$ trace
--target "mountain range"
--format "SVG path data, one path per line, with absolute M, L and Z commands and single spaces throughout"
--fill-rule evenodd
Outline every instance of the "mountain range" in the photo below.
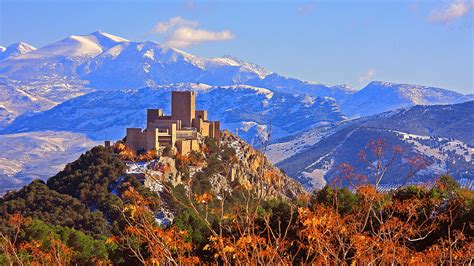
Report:
M 383 140 L 384 155 L 381 159 L 385 165 L 390 161 L 390 165 L 381 184 L 393 183 L 404 184 L 404 179 L 410 172 L 410 162 L 416 159 L 419 164 L 413 169 L 417 171 L 410 182 L 432 181 L 433 176 L 438 176 L 447 173 L 458 179 L 471 179 L 474 175 L 474 111 L 474 100 L 463 104 L 424 106 L 417 106 L 405 109 L 400 109 L 368 117 L 345 121 L 315 128 L 293 136 L 274 141 L 268 148 L 268 157 L 289 175 L 295 178 L 309 188 L 319 188 L 328 182 L 339 181 L 344 176 L 340 168 L 343 163 L 351 165 L 355 173 L 364 174 L 369 181 L 373 181 L 373 171 L 371 166 L 377 162 L 377 157 L 373 153 L 371 143 L 379 140 Z M 365 154 L 364 158 L 359 158 L 360 151 Z
M 266 137 L 271 126 L 271 140 L 293 138 L 299 134 L 325 134 L 359 121 L 365 120 L 367 116 L 402 108 L 409 108 L 416 105 L 449 104 L 461 103 L 474 99 L 473 95 L 465 95 L 444 89 L 424 86 L 373 81 L 359 91 L 347 85 L 329 85 L 282 76 L 256 64 L 247 62 L 230 56 L 204 58 L 151 41 L 135 42 L 107 33 L 98 31 L 87 35 L 74 35 L 37 49 L 25 43 L 14 44 L 6 48 L 0 48 L 0 133 L 4 138 L 27 139 L 39 147 L 45 144 L 36 135 L 54 131 L 57 137 L 74 142 L 76 137 L 84 138 L 84 149 L 104 139 L 121 139 L 127 126 L 142 126 L 146 109 L 160 107 L 169 112 L 169 90 L 193 90 L 198 92 L 198 106 L 208 109 L 211 118 L 221 120 L 224 128 L 238 133 L 240 137 L 257 146 Z M 23 173 L 28 160 L 5 156 L 4 160 L 22 161 L 16 169 L 2 163 L 0 178 L 14 178 L 19 173 Z M 68 148 L 65 141 L 60 144 L 64 146 L 49 154 L 59 159 L 78 155 L 84 150 Z M 444 129 L 444 124 L 439 124 L 419 135 L 428 136 Z M 18 145 L 13 147 L 15 152 L 24 153 L 29 146 Z M 36 175 L 42 178 L 55 173 L 49 172 Z M 290 152 L 282 156 L 286 158 L 299 155 Z M 12 146 L 0 145 L 0 152 Z M 295 171 L 294 177 L 300 178 L 300 169 Z M 30 159 L 31 165 L 39 163 Z M 35 156 L 41 156 L 40 148 Z M 298 145 L 289 150 L 297 149 Z
M 313 127 L 317 125 L 341 121 L 345 119 L 334 99 L 327 97 L 313 97 L 306 95 L 299 95 L 274 92 L 267 89 L 254 87 L 246 85 L 216 86 L 189 84 L 180 84 L 166 85 L 152 88 L 130 89 L 110 91 L 99 91 L 81 96 L 65 102 L 45 111 L 19 117 L 5 128 L 2 133 L 12 133 L 51 130 L 67 131 L 83 133 L 95 140 L 112 139 L 119 139 L 123 137 L 126 127 L 144 127 L 146 109 L 159 107 L 170 114 L 170 95 L 172 90 L 192 90 L 197 92 L 197 106 L 209 110 L 210 119 L 221 120 L 222 127 L 234 130 L 239 129 L 239 135 L 249 141 L 259 141 L 257 137 L 268 125 L 271 120 L 272 132 L 275 137 L 284 137 Z

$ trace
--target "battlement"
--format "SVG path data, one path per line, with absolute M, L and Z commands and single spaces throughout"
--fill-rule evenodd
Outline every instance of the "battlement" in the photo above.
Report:
M 217 140 L 220 139 L 220 121 L 208 121 L 208 115 L 207 110 L 196 110 L 196 93 L 191 91 L 172 91 L 171 116 L 166 116 L 161 109 L 147 109 L 147 125 L 145 129 L 137 128 L 127 128 L 126 135 L 126 146 L 136 151 L 140 151 L 157 150 L 169 146 L 176 147 L 180 154 L 186 154 L 194 150 L 199 150 L 199 137 L 211 137 Z

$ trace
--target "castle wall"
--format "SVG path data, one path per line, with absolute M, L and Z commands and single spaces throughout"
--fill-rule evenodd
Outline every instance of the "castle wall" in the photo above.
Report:
M 170 132 L 172 131 L 173 124 L 177 130 L 181 128 L 181 122 L 178 120 L 155 120 L 155 121 L 149 124 L 148 123 L 148 128 L 153 128 L 151 129 L 157 128 L 161 130 L 159 131 L 163 131 L 164 128 Z
M 212 121 L 211 123 L 210 121 L 209 136 L 217 140 L 220 140 L 220 121 Z
M 196 110 L 195 113 L 195 118 L 197 119 L 201 118 L 203 121 L 207 121 L 208 119 L 208 115 L 207 110 Z
M 152 123 L 160 117 L 164 115 L 163 114 L 162 109 L 147 109 L 147 128 L 149 124 Z
M 210 123 L 208 122 L 202 122 L 201 129 L 201 134 L 205 137 L 209 136 L 210 134 Z
M 208 136 L 209 136 L 210 123 L 206 121 L 202 121 L 204 120 L 200 118 L 196 118 L 194 119 L 193 120 L 193 127 L 196 128 L 199 133 L 201 133 L 201 135 L 205 137 Z
M 146 150 L 147 148 L 147 144 L 146 146 L 147 140 L 146 133 L 142 132 L 141 128 L 127 128 L 126 133 L 127 131 L 126 140 L 126 146 L 132 149 L 137 151 L 142 150 Z
M 199 149 L 199 144 L 197 139 L 191 139 L 189 140 L 179 140 L 176 142 L 176 146 L 179 154 L 183 155 L 187 155 L 188 154 L 192 151 L 198 151 Z
M 197 138 L 197 131 L 191 129 L 189 130 L 177 130 L 176 133 L 176 139 L 179 140 L 193 139 Z
M 176 141 L 176 124 L 172 124 L 171 127 L 171 131 L 163 132 L 158 132 L 158 138 L 159 146 L 161 147 L 170 146 L 174 146 Z
M 160 143 L 158 137 L 159 133 L 158 129 L 152 129 L 148 128 L 145 133 L 146 135 L 146 150 L 158 150 L 159 148 Z

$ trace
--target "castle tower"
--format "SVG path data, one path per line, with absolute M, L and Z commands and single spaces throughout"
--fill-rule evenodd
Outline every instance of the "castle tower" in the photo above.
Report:
M 163 113 L 161 109 L 147 109 L 147 126 L 156 121 L 159 117 L 163 116 Z
M 195 92 L 187 91 L 172 91 L 172 119 L 181 120 L 181 127 L 192 127 L 192 121 L 195 117 L 196 105 L 195 101 L 196 97 Z

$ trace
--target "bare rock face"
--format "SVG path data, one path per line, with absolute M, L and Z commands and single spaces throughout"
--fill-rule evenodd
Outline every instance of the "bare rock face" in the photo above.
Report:
M 145 182 L 152 182 L 155 180 L 168 181 L 175 185 L 179 184 L 181 181 L 180 177 L 175 166 L 175 161 L 173 158 L 165 157 L 160 157 L 159 159 L 152 162 L 147 166 L 149 173 Z
M 228 131 L 224 131 L 216 153 L 208 153 L 205 141 L 201 140 L 201 151 L 183 156 L 168 157 L 164 156 L 151 161 L 128 163 L 128 173 L 137 176 L 151 190 L 158 193 L 163 193 L 165 184 L 175 187 L 181 185 L 189 192 L 194 179 L 205 179 L 210 183 L 212 192 L 217 196 L 230 195 L 237 189 L 243 188 L 248 189 L 255 188 L 264 191 L 265 197 L 294 198 L 304 192 L 302 186 L 297 182 L 272 165 L 262 152 L 255 149 L 244 141 Z
M 238 180 L 239 184 L 261 185 L 263 190 L 268 190 L 267 194 L 273 196 L 282 196 L 290 198 L 293 198 L 305 191 L 300 184 L 288 176 L 272 164 L 261 151 L 257 150 L 244 141 L 228 131 L 224 131 L 222 135 L 222 143 L 231 147 L 236 151 L 237 162 L 232 167 L 232 180 Z

